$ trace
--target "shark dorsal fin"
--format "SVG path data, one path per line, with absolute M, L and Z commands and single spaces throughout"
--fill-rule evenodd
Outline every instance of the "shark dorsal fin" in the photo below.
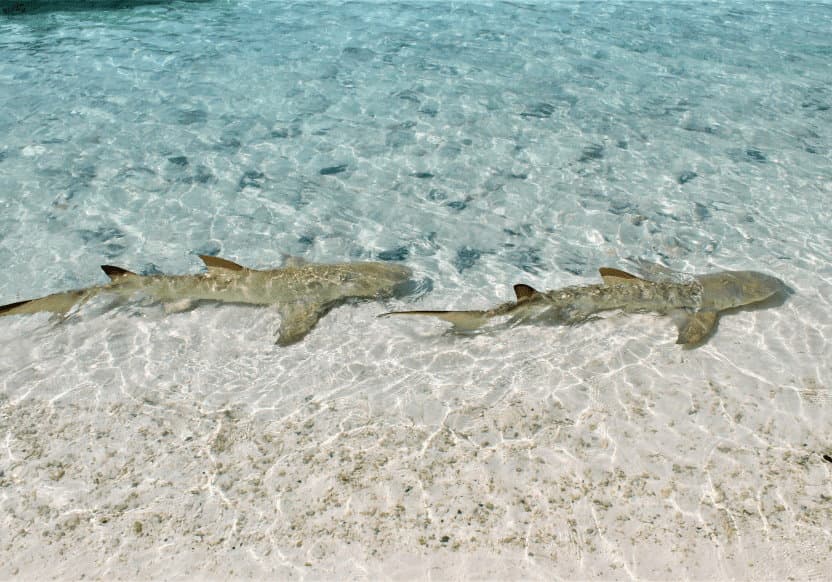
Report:
M 139 275 L 126 269 L 120 267 L 108 265 L 101 265 L 101 268 L 109 278 L 113 281 L 117 280 L 123 277 L 138 277 Z
M 601 267 L 599 271 L 605 285 L 614 285 L 630 283 L 635 283 L 644 280 L 636 276 L 621 270 L 613 268 L 609 268 Z
M 206 255 L 198 255 L 210 272 L 217 269 L 235 271 L 241 271 L 246 270 L 246 268 L 229 260 L 214 256 Z
M 514 290 L 516 297 L 518 301 L 522 300 L 527 299 L 538 293 L 538 291 L 532 287 L 528 285 L 524 284 L 514 284 Z

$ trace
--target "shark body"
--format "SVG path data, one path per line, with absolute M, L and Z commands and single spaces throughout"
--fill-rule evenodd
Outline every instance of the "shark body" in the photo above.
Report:
M 580 323 L 601 312 L 619 310 L 627 313 L 650 312 L 673 317 L 680 332 L 676 342 L 690 348 L 698 347 L 714 333 L 720 313 L 737 308 L 756 305 L 788 293 L 788 287 L 776 277 L 753 271 L 726 271 L 697 276 L 686 282 L 648 280 L 617 269 L 601 268 L 600 272 L 603 283 L 542 292 L 523 284 L 515 285 L 516 301 L 507 302 L 489 310 L 473 311 L 403 311 L 386 313 L 381 316 L 432 316 L 452 323 L 456 331 L 469 332 L 479 329 L 494 319 L 505 319 L 509 325 L 532 323 L 569 325 Z
M 277 341 L 278 345 L 289 345 L 301 340 L 328 311 L 351 300 L 383 299 L 407 291 L 406 284 L 411 275 L 410 269 L 402 266 L 376 262 L 365 262 L 330 264 L 292 264 L 279 269 L 261 270 L 250 269 L 223 258 L 200 255 L 207 268 L 206 272 L 194 275 L 140 275 L 118 267 L 101 266 L 110 279 L 108 284 L 54 294 L 45 297 L 0 306 L 0 316 L 48 312 L 64 314 L 104 292 L 125 298 L 139 294 L 179 310 L 187 308 L 197 302 L 206 301 L 260 305 L 276 305 L 281 315 L 281 325 Z

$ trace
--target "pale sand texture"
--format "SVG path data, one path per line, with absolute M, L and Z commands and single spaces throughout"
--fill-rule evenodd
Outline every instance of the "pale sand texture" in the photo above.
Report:
M 814 330 L 790 328 L 795 302 L 774 310 L 726 317 L 712 343 L 691 353 L 674 346 L 672 325 L 653 317 L 609 318 L 577 328 L 521 328 L 470 340 L 443 336 L 430 326 L 416 332 L 373 319 L 373 306 L 337 310 L 299 347 L 282 350 L 266 343 L 275 322 L 244 308 L 205 309 L 157 320 L 122 311 L 57 327 L 21 318 L 1 328 L 3 378 L 0 411 L 0 578 L 156 578 L 249 577 L 366 579 L 393 578 L 821 579 L 832 570 L 832 479 L 830 414 L 832 410 L 826 321 Z M 767 327 L 789 342 L 761 335 Z

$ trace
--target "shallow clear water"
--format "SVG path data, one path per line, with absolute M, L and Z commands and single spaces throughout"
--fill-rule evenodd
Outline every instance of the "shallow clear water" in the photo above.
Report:
M 278 265 L 287 254 L 313 261 L 387 260 L 409 265 L 430 292 L 412 299 L 344 307 L 329 314 L 302 344 L 282 349 L 272 343 L 281 319 L 273 310 L 214 305 L 167 316 L 157 307 L 93 303 L 62 325 L 40 315 L 0 319 L 0 493 L 6 518 L 0 544 L 37 550 L 39 522 L 62 544 L 87 548 L 64 571 L 99 575 L 167 572 L 165 562 L 189 557 L 208 571 L 228 574 L 227 557 L 240 574 L 372 575 L 377 572 L 586 577 L 814 577 L 828 570 L 832 531 L 832 428 L 832 313 L 832 59 L 829 3 L 433 3 L 215 1 L 130 4 L 120 9 L 63 10 L 65 3 L 0 3 L 0 294 L 0 304 L 106 281 L 98 265 L 115 264 L 144 273 L 198 273 L 198 253 L 217 254 L 257 268 Z M 779 276 L 796 291 L 783 306 L 725 316 L 710 343 L 692 352 L 678 349 L 671 321 L 653 316 L 615 316 L 569 328 L 522 327 L 467 339 L 446 335 L 439 323 L 375 319 L 389 308 L 482 308 L 508 299 L 517 281 L 544 288 L 596 282 L 599 266 L 631 268 L 630 259 L 646 259 L 692 274 L 719 269 L 756 269 Z M 51 565 L 22 552 L 3 574 Z M 111 548 L 106 534 L 125 532 L 130 535 Z

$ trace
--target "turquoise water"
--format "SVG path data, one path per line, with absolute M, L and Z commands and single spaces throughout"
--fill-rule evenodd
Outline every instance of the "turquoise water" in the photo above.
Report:
M 64 325 L 39 315 L 0 320 L 0 396 L 8 454 L 0 473 L 21 497 L 65 450 L 45 440 L 43 460 L 23 463 L 16 415 L 40 425 L 58 417 L 76 428 L 73 443 L 93 432 L 99 413 L 165 417 L 174 406 L 192 424 L 164 426 L 184 443 L 213 443 L 214 427 L 192 419 L 236 409 L 250 434 L 264 434 L 288 420 L 313 427 L 275 460 L 310 478 L 306 485 L 254 498 L 221 484 L 222 514 L 248 515 L 218 546 L 229 552 L 233 535 L 248 537 L 254 575 L 313 562 L 318 575 L 372 573 L 375 557 L 363 554 L 348 566 L 337 559 L 348 545 L 387 535 L 387 554 L 427 552 L 422 537 L 444 552 L 453 537 L 464 555 L 504 551 L 520 570 L 484 570 L 484 575 L 757 577 L 786 572 L 807 578 L 827 570 L 832 521 L 829 510 L 832 394 L 832 291 L 832 7 L 829 3 L 463 2 L 289 2 L 249 1 L 76 3 L 0 1 L 0 304 L 106 281 L 98 266 L 111 263 L 144 273 L 196 273 L 199 253 L 217 254 L 254 267 L 277 266 L 288 254 L 313 261 L 383 260 L 409 265 L 430 292 L 412 299 L 337 309 L 300 345 L 285 350 L 272 345 L 280 317 L 270 310 L 210 306 L 167 316 L 157 307 L 89 305 Z M 649 316 L 613 317 L 571 328 L 519 328 L 468 339 L 445 336 L 439 324 L 375 319 L 388 308 L 482 308 L 510 298 L 514 282 L 547 289 L 596 281 L 601 266 L 629 268 L 637 258 L 693 274 L 718 269 L 755 269 L 779 276 L 796 291 L 782 307 L 725 316 L 714 339 L 694 353 L 678 350 L 671 322 Z M 305 520 L 305 536 L 322 539 L 314 550 L 295 549 L 297 531 L 272 522 L 275 505 L 289 517 L 298 503 L 321 492 L 320 473 L 347 497 Z M 400 460 L 350 482 L 332 461 L 304 456 L 327 449 L 352 468 L 359 451 Z M 69 487 L 88 492 L 83 504 L 55 492 L 46 521 L 59 524 L 70 507 L 102 504 L 80 464 Z M 482 517 L 482 529 L 454 522 L 451 499 L 477 498 L 505 510 Z M 342 508 L 346 498 L 403 507 L 396 522 Z M 136 515 L 179 491 L 157 483 L 140 493 Z M 527 496 L 516 498 L 510 475 L 490 490 L 478 484 L 518 464 Z M 146 539 L 118 551 L 169 556 Z M 240 479 L 261 469 L 234 465 L 233 447 L 222 451 Z M 689 552 L 654 542 L 672 535 L 687 541 Z M 421 482 L 419 502 L 394 483 Z M 169 525 L 166 536 L 189 541 L 191 532 Z M 123 418 L 125 441 L 142 441 Z M 24 528 L 25 511 L 4 525 Z M 129 529 L 133 514 L 110 521 Z M 181 488 L 195 484 L 183 467 Z M 136 475 L 154 471 L 136 460 Z M 577 548 L 557 558 L 559 544 Z M 92 561 L 107 552 L 91 545 Z

